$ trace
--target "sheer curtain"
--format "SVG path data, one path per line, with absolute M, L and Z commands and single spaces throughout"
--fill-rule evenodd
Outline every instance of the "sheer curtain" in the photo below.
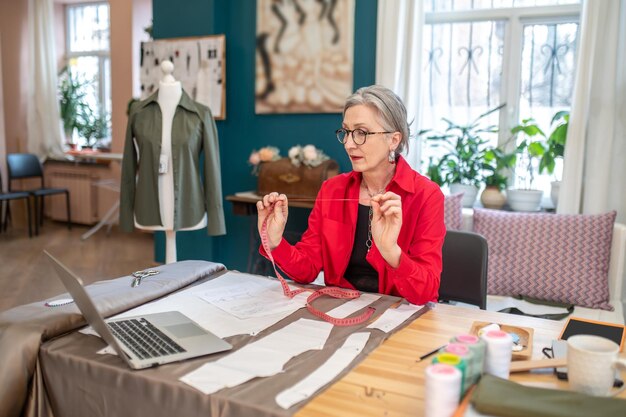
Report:
M 8 190 L 7 183 L 7 178 L 8 178 L 5 164 L 6 158 L 6 140 L 5 133 L 4 110 L 4 103 L 2 73 L 2 52 L 1 54 L 2 46 L 2 39 L 0 35 L 0 176 L 2 179 L 2 184 L 0 184 L 0 192 Z
M 28 130 L 27 135 L 27 148 L 29 152 L 36 154 L 40 157 L 63 155 L 59 110 L 57 98 L 57 78 L 56 55 L 53 10 L 53 0 L 29 0 L 28 14 L 29 22 L 29 85 L 27 111 Z
M 581 22 L 581 34 L 573 101 L 564 162 L 563 181 L 560 189 L 558 213 L 596 213 L 617 210 L 617 222 L 626 223 L 626 187 L 622 185 L 626 174 L 626 86 L 626 0 L 592 1 L 584 1 Z
M 422 36 L 424 21 L 424 9 L 422 1 L 404 0 L 378 0 L 377 24 L 376 83 L 390 88 L 402 98 L 407 108 L 409 122 L 413 121 L 410 128 L 413 136 L 420 128 L 420 117 L 422 90 L 421 88 Z M 406 159 L 414 169 L 418 169 L 420 160 L 420 145 L 417 137 L 412 137 L 409 141 L 409 151 L 406 155 Z

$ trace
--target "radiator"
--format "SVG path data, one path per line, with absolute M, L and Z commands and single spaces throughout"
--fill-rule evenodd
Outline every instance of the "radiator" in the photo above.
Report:
M 88 224 L 93 224 L 98 221 L 97 212 L 97 193 L 94 188 L 92 176 L 88 173 L 55 171 L 50 173 L 46 179 L 47 186 L 53 188 L 67 188 L 70 193 L 71 218 L 73 223 Z M 57 195 L 46 197 L 45 206 L 46 215 L 54 220 L 67 221 L 65 194 Z

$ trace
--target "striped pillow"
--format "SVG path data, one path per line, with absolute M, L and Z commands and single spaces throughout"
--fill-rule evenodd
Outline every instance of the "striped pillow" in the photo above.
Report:
M 463 192 L 450 195 L 446 195 L 444 199 L 444 222 L 447 230 L 461 230 L 463 221 L 462 220 L 462 201 L 464 193 Z
M 613 310 L 609 302 L 608 274 L 613 227 L 616 215 L 615 211 L 597 215 L 575 215 L 507 212 L 495 210 L 475 209 L 473 219 L 474 231 L 486 237 L 489 247 L 488 294 L 514 296 L 521 295 L 543 300 L 567 303 L 585 307 Z

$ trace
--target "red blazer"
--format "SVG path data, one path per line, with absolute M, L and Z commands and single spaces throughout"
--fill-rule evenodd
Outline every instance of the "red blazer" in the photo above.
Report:
M 442 247 L 446 231 L 444 223 L 444 197 L 438 185 L 413 170 L 401 156 L 397 163 L 396 172 L 386 190 L 398 194 L 402 200 L 403 222 L 398 241 L 402 253 L 400 263 L 397 268 L 391 267 L 383 258 L 374 243 L 365 258 L 379 274 L 379 293 L 401 296 L 412 303 L 421 305 L 430 301 L 437 302 L 442 266 Z M 343 278 L 353 248 L 357 216 L 361 174 L 354 171 L 328 179 L 322 186 L 308 220 L 308 228 L 294 247 L 284 239 L 272 252 L 277 265 L 295 281 L 304 284 L 312 282 L 323 268 L 326 285 L 353 288 L 350 282 Z M 259 253 L 267 257 L 262 245 Z

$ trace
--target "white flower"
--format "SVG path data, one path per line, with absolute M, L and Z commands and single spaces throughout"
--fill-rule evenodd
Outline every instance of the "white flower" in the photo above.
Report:
M 261 162 L 260 161 L 259 153 L 254 151 L 250 154 L 248 162 L 252 165 L 257 165 Z
M 294 146 L 288 150 L 288 155 L 291 160 L 293 160 L 299 157 L 300 151 L 301 153 L 302 147 L 299 145 L 295 146 Z
M 313 145 L 306 145 L 302 150 L 302 152 L 304 160 L 309 162 L 313 161 L 318 158 L 318 153 L 316 149 Z

